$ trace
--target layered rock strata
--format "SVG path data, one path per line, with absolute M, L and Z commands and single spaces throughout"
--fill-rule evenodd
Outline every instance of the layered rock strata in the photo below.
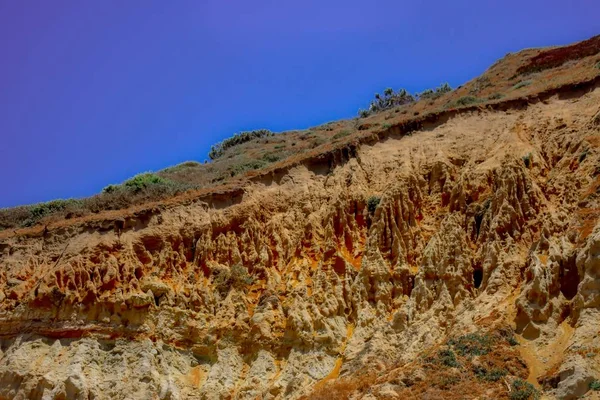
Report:
M 15 235 L 0 241 L 0 399 L 293 399 L 308 395 L 319 386 L 366 371 L 383 371 L 405 365 L 456 333 L 469 333 L 483 318 L 513 327 L 530 374 L 529 379 L 550 397 L 571 398 L 588 393 L 590 383 L 600 377 L 600 207 L 598 200 L 600 153 L 599 127 L 591 123 L 600 103 L 600 89 L 568 98 L 557 97 L 518 109 L 468 112 L 409 135 L 391 134 L 384 140 L 319 164 L 302 165 L 250 185 L 227 206 L 216 200 L 148 210 L 133 217 L 83 222 L 33 235 Z M 380 384 L 353 397 L 394 398 L 394 386 Z

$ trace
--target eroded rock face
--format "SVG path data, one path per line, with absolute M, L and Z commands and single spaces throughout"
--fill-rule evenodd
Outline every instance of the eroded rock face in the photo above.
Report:
M 239 203 L 223 208 L 217 203 L 198 202 L 149 211 L 133 219 L 102 223 L 89 222 L 54 229 L 37 237 L 14 236 L 0 242 L 0 331 L 2 335 L 0 365 L 0 398 L 193 399 L 292 399 L 311 394 L 312 389 L 361 372 L 398 368 L 441 343 L 449 334 L 467 333 L 483 321 L 510 324 L 522 338 L 525 361 L 544 365 L 531 367 L 530 381 L 555 373 L 547 393 L 562 399 L 586 393 L 590 382 L 599 376 L 600 238 L 597 185 L 600 154 L 597 129 L 587 122 L 598 110 L 600 92 L 596 90 L 573 101 L 556 99 L 509 112 L 480 112 L 459 116 L 434 128 L 360 148 L 355 157 L 339 157 L 324 174 L 321 166 L 297 166 L 282 177 L 248 186 Z M 394 398 L 394 384 L 381 382 L 368 393 L 356 392 L 355 398 Z M 556 342 L 562 356 L 544 360 L 543 350 Z M 370 211 L 367 200 L 380 197 L 378 205 Z

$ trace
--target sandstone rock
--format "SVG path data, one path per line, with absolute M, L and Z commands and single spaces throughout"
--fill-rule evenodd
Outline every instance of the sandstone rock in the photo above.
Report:
M 592 378 L 598 379 L 600 344 L 596 329 L 600 321 L 600 199 L 596 192 L 600 153 L 588 121 L 597 111 L 600 91 L 578 94 L 577 102 L 556 98 L 506 111 L 482 110 L 459 114 L 408 136 L 395 136 L 354 149 L 352 155 L 336 156 L 317 164 L 299 164 L 271 180 L 247 182 L 240 200 L 162 204 L 152 218 L 130 217 L 115 221 L 71 220 L 63 227 L 51 228 L 44 237 L 8 235 L 1 240 L 0 265 L 0 398 L 15 399 L 93 398 L 98 399 L 296 399 L 349 378 L 352 399 L 398 398 L 413 386 L 451 385 L 464 371 L 444 370 L 444 384 L 419 362 L 436 353 L 447 338 L 503 325 L 517 330 L 495 340 L 514 342 L 536 377 L 559 375 L 559 381 L 544 394 L 564 398 L 582 395 Z M 477 380 L 474 384 L 489 386 L 478 391 L 480 397 L 509 394 L 506 380 Z M 501 367 L 516 378 L 524 367 L 514 356 L 508 361 L 499 356 Z M 485 369 L 497 368 L 473 358 L 472 366 Z M 358 385 L 364 371 L 376 376 Z M 375 208 L 367 206 L 372 197 L 380 199 Z M 577 161 L 585 147 L 585 163 Z

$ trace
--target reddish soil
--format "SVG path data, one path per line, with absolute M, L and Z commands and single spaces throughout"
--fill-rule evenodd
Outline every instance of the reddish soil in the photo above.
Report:
M 557 67 L 562 65 L 568 61 L 575 60 L 594 55 L 600 52 L 600 34 L 587 40 L 568 46 L 561 47 L 544 51 L 532 58 L 529 62 L 518 69 L 517 73 L 521 74 L 535 72 Z

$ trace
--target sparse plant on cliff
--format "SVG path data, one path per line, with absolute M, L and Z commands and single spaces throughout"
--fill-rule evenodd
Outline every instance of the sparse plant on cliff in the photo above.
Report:
M 456 101 L 456 104 L 459 106 L 465 106 L 477 103 L 479 101 L 476 97 L 472 96 L 463 96 Z
M 450 339 L 448 343 L 455 348 L 458 353 L 462 356 L 485 355 L 489 353 L 492 349 L 492 345 L 494 342 L 494 338 L 487 334 L 483 335 L 481 334 L 473 333 Z
M 247 269 L 243 267 L 243 266 L 239 264 L 235 264 L 235 265 L 231 267 L 231 277 L 232 283 L 234 287 L 241 288 L 250 285 L 254 282 L 254 278 L 250 275 L 248 273 Z
M 504 97 L 504 95 L 500 93 L 494 93 L 488 97 L 488 100 L 496 100 L 500 99 Z
M 358 113 L 361 118 L 365 118 L 369 116 L 370 114 L 368 110 L 364 109 L 359 109 Z
M 503 369 L 495 368 L 488 370 L 481 366 L 475 366 L 473 370 L 475 374 L 479 379 L 491 382 L 495 382 L 500 380 L 503 377 L 507 375 L 507 371 Z
M 522 159 L 526 168 L 530 168 L 532 157 L 532 156 L 531 152 L 522 157 Z
M 249 171 L 260 169 L 266 166 L 269 162 L 265 160 L 259 159 L 258 160 L 254 160 L 243 163 L 237 164 L 229 168 L 229 172 L 231 177 L 243 174 Z
M 197 187 L 195 184 L 178 182 L 164 178 L 156 174 L 146 173 L 137 176 L 121 184 L 114 184 L 106 186 L 100 194 L 84 199 L 55 200 L 43 203 L 6 209 L 0 209 L 0 230 L 8 228 L 30 227 L 46 219 L 48 223 L 59 218 L 67 219 L 82 216 L 91 213 L 96 213 L 106 210 L 124 209 L 134 204 L 139 204 L 144 202 L 160 200 Z
M 335 139 L 339 139 L 347 136 L 350 135 L 351 132 L 347 130 L 342 130 L 334 135 L 333 137 L 334 141 Z
M 476 97 L 472 96 L 468 95 L 469 96 L 464 96 L 454 101 L 450 102 L 445 105 L 446 108 L 454 108 L 467 106 L 479 103 L 480 101 L 481 100 Z
M 373 215 L 381 200 L 381 198 L 377 196 L 371 196 L 367 201 L 367 208 L 370 214 Z
M 589 388 L 594 391 L 600 391 L 600 380 L 598 379 L 596 379 L 589 383 Z
M 515 90 L 531 85 L 532 81 L 530 80 L 526 80 L 528 81 L 523 81 L 519 82 L 513 86 L 514 91 Z
M 595 68 L 600 69 L 600 60 L 599 62 L 595 64 Z
M 368 110 L 359 109 L 359 116 L 363 118 L 371 114 L 377 113 L 394 107 L 411 103 L 415 101 L 415 97 L 404 89 L 401 89 L 396 92 L 390 88 L 386 88 L 384 92 L 383 96 L 378 93 L 375 94 L 375 99 L 371 102 Z
M 102 193 L 108 193 L 106 194 L 114 193 L 118 191 L 120 186 L 116 184 L 109 184 L 102 189 Z
M 170 181 L 150 172 L 139 174 L 127 180 L 120 185 L 114 184 L 109 185 L 102 189 L 102 193 L 114 193 L 120 190 L 128 189 L 134 192 L 139 192 L 152 186 L 157 185 L 167 185 L 172 182 Z
M 444 390 L 448 390 L 454 385 L 460 382 L 460 377 L 456 376 L 453 376 L 443 375 L 436 384 L 440 389 Z
M 457 360 L 455 353 L 453 351 L 449 349 L 444 349 L 446 350 L 440 350 L 438 353 L 438 361 L 442 364 L 449 367 L 457 367 L 460 365 Z
M 280 160 L 281 158 L 281 153 L 276 153 L 270 152 L 272 153 L 267 153 L 262 156 L 262 160 L 266 161 L 268 163 L 272 163 Z
M 540 394 L 531 383 L 524 381 L 521 379 L 516 379 L 511 386 L 511 391 L 509 396 L 511 400 L 536 400 L 540 398 Z
M 198 167 L 202 165 L 200 162 L 196 161 L 187 161 L 182 163 L 181 163 L 161 170 L 161 172 L 168 173 L 172 173 L 176 172 L 190 168 L 193 168 Z M 206 159 L 205 162 L 206 164 Z
M 165 179 L 155 174 L 151 173 L 143 173 L 137 175 L 132 178 L 125 181 L 122 185 L 134 191 L 140 191 L 154 185 L 163 184 L 168 184 L 168 180 Z
M 434 89 L 427 89 L 416 95 L 420 99 L 436 99 L 442 96 L 443 94 L 451 92 L 453 90 L 451 86 L 447 83 L 444 83 L 438 87 Z
M 476 79 L 475 79 L 473 84 L 470 90 L 469 89 L 469 94 L 474 95 L 478 94 L 479 93 L 486 88 L 492 86 L 492 84 L 487 76 L 482 76 Z
M 64 211 L 69 209 L 74 210 L 81 207 L 83 201 L 75 199 L 70 199 L 64 200 L 60 199 L 48 202 L 36 204 L 28 207 L 28 218 L 22 222 L 22 226 L 27 227 L 32 226 L 39 222 L 42 219 L 54 213 Z
M 185 191 L 194 188 L 194 185 L 178 182 L 164 178 L 154 173 L 148 172 L 134 176 L 121 184 L 112 184 L 107 186 L 102 190 L 102 194 L 85 200 L 86 206 L 92 211 L 106 209 L 112 209 L 122 207 L 121 203 L 125 204 L 130 202 L 137 197 L 145 197 L 155 199 L 159 199 Z
M 232 287 L 240 290 L 245 290 L 246 287 L 254 282 L 254 279 L 243 266 L 239 264 L 235 264 L 228 269 L 225 268 L 216 270 L 214 272 L 213 284 L 222 297 L 225 297 Z
M 270 130 L 264 129 L 258 129 L 260 130 L 246 131 L 237 133 L 233 136 L 222 141 L 212 146 L 209 155 L 210 159 L 214 160 L 222 156 L 226 150 L 237 145 L 250 141 L 254 139 L 266 137 L 275 135 Z

